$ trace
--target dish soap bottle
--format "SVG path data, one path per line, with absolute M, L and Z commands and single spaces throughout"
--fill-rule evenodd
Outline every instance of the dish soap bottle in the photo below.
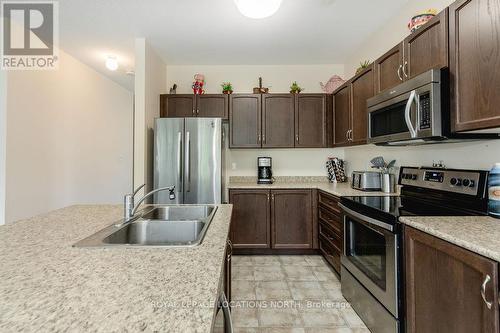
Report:
M 496 163 L 491 170 L 489 175 L 488 182 L 488 192 L 489 196 L 488 211 L 490 215 L 496 218 L 500 218 L 500 163 Z

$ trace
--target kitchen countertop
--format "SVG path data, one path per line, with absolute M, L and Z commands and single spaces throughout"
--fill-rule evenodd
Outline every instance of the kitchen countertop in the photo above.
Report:
M 471 216 L 449 217 L 420 217 L 406 216 L 399 219 L 402 223 L 447 241 L 494 260 L 500 262 L 500 220 L 486 216 Z
M 399 194 L 397 193 L 386 193 L 378 191 L 363 191 L 352 189 L 350 183 L 341 183 L 319 182 L 276 182 L 272 184 L 257 184 L 254 182 L 231 182 L 226 186 L 230 189 L 317 189 L 339 197 L 346 196 L 394 196 Z
M 191 248 L 72 248 L 74 243 L 121 219 L 122 207 L 115 205 L 79 205 L 61 209 L 39 216 L 0 227 L 0 332 L 81 331 L 109 332 L 124 331 L 210 332 L 215 313 L 215 302 L 218 296 L 219 280 L 223 272 L 224 256 L 232 209 L 231 205 L 220 205 L 201 245 Z

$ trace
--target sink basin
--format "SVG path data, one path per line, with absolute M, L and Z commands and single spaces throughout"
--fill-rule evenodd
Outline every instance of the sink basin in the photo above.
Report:
M 144 213 L 140 218 L 151 220 L 181 221 L 188 220 L 201 220 L 207 218 L 212 212 L 216 208 L 213 206 L 163 206 L 159 207 L 156 207 Z
M 102 243 L 111 244 L 151 245 L 160 245 L 169 244 L 174 245 L 191 244 L 195 242 L 198 238 L 205 225 L 204 221 L 172 221 L 150 220 L 140 220 L 127 224 L 104 239 Z
M 185 247 L 196 246 L 202 243 L 203 239 L 216 211 L 216 207 L 208 205 L 184 205 L 176 206 L 149 206 L 141 211 L 131 220 L 125 223 L 121 220 L 74 244 L 74 247 L 115 247 L 119 246 L 132 247 Z

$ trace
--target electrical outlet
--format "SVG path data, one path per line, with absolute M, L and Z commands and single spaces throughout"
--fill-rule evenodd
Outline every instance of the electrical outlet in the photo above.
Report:
M 237 164 L 233 162 L 231 165 L 232 170 L 236 170 L 237 168 Z

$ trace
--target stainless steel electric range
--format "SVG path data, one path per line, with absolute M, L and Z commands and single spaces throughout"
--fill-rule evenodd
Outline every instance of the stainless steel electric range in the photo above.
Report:
M 402 238 L 402 228 L 398 220 L 400 216 L 410 215 L 417 216 L 446 216 L 487 215 L 487 171 L 429 168 L 401 167 L 398 184 L 402 185 L 400 196 L 368 196 L 342 197 L 340 203 L 344 228 L 344 245 L 341 272 L 342 293 L 372 332 L 404 332 L 404 304 L 402 258 L 403 249 Z

